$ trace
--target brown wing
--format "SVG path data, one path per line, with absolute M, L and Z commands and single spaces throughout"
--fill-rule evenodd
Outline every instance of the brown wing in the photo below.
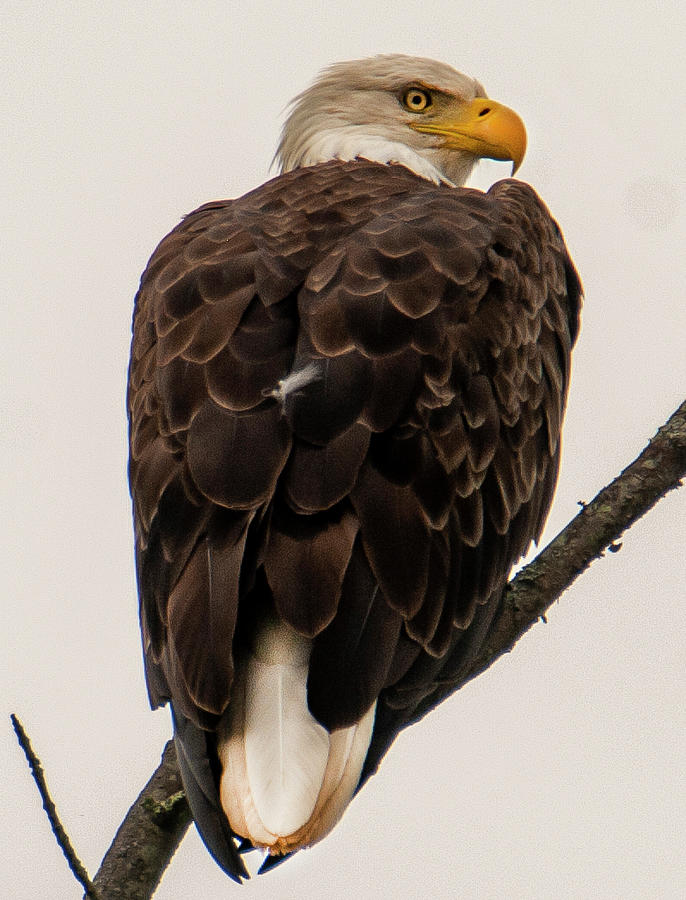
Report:
M 516 181 L 499 182 L 488 194 L 433 185 L 399 167 L 333 162 L 283 175 L 240 200 L 208 205 L 192 214 L 159 245 L 144 275 L 136 306 L 130 375 L 131 477 L 147 676 L 153 705 L 171 699 L 178 716 L 210 731 L 230 700 L 233 650 L 247 635 L 259 605 L 270 602 L 297 631 L 315 638 L 307 687 L 312 713 L 331 729 L 352 723 L 379 697 L 369 773 L 399 730 L 458 682 L 485 634 L 511 567 L 540 532 L 554 490 L 571 349 L 577 330 L 580 287 L 558 229 L 532 189 Z

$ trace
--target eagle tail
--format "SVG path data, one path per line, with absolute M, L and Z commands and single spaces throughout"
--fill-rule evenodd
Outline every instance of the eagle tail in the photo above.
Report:
M 211 755 L 208 745 L 208 732 L 199 728 L 180 711 L 172 707 L 175 731 L 174 735 L 178 763 L 187 799 L 199 832 L 206 846 L 219 865 L 231 878 L 240 883 L 242 879 L 250 877 L 240 855 L 244 848 L 237 848 L 233 833 L 219 804 L 210 759 Z
M 312 641 L 300 635 L 274 615 L 270 615 L 261 623 L 252 647 L 238 663 L 230 704 L 219 732 L 217 750 L 222 769 L 220 788 L 221 804 L 234 832 L 273 854 L 285 854 L 316 842 L 325 836 L 342 816 L 356 789 L 371 739 L 374 720 L 374 706 L 355 724 L 331 733 L 310 714 L 307 702 L 307 679 Z

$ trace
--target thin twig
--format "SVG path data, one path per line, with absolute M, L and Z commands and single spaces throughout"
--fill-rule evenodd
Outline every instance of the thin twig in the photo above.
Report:
M 11 714 L 11 720 L 19 743 L 24 752 L 42 800 L 44 808 L 50 822 L 51 828 L 73 874 L 83 887 L 87 896 L 93 900 L 101 900 L 89 877 L 88 873 L 78 857 L 60 820 L 54 803 L 48 789 L 42 765 L 34 751 L 22 724 L 15 714 Z

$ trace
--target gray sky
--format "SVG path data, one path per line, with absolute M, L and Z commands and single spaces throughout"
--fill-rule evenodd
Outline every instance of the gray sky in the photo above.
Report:
M 686 392 L 684 284 L 686 220 L 685 14 L 681 3 L 528 2 L 507 10 L 501 2 L 381 2 L 221 3 L 7 2 L 2 25 L 3 216 L 2 436 L 4 533 L 0 756 L 0 856 L 15 900 L 81 897 L 55 843 L 6 718 L 14 710 L 27 726 L 74 844 L 93 874 L 125 811 L 154 767 L 170 730 L 168 711 L 149 712 L 142 674 L 125 461 L 124 385 L 133 294 L 148 256 L 181 215 L 207 200 L 238 195 L 266 180 L 285 104 L 324 64 L 380 52 L 416 52 L 445 61 L 479 78 L 493 97 L 516 108 L 529 126 L 530 150 L 519 175 L 538 190 L 560 222 L 585 284 L 587 298 L 566 423 L 563 470 L 544 542 L 638 452 Z M 222 875 L 193 832 L 185 839 L 156 896 L 161 900 L 190 897 L 329 898 L 674 898 L 686 895 L 684 746 L 686 718 L 683 690 L 686 492 L 674 493 L 625 537 L 621 552 L 596 563 L 516 650 L 401 738 L 335 830 L 323 843 L 240 889 Z M 481 187 L 506 174 L 508 166 L 487 162 L 473 181 Z

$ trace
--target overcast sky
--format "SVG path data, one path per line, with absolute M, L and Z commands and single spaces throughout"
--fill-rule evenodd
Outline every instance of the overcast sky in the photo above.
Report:
M 566 422 L 562 474 L 544 542 L 635 455 L 686 394 L 686 216 L 685 15 L 682 3 L 527 2 L 507 10 L 502 2 L 342 2 L 338 3 L 6 2 L 2 18 L 2 280 L 3 602 L 0 691 L 0 850 L 5 888 L 15 900 L 81 897 L 55 843 L 8 722 L 11 710 L 21 716 L 41 757 L 66 828 L 90 872 L 94 873 L 124 813 L 157 763 L 170 729 L 168 711 L 149 712 L 142 672 L 127 485 L 124 389 L 133 295 L 149 254 L 182 215 L 207 200 L 239 195 L 266 180 L 286 102 L 329 62 L 386 52 L 415 52 L 442 60 L 481 79 L 491 96 L 517 109 L 529 127 L 530 150 L 519 175 L 537 189 L 560 222 L 585 284 L 587 297 Z M 288 900 L 363 898 L 673 898 L 686 896 L 685 661 L 684 623 L 686 492 L 674 493 L 624 537 L 622 551 L 596 563 L 510 655 L 401 737 L 334 832 L 323 843 L 240 889 L 224 877 L 193 832 L 184 840 L 156 896 L 161 900 L 239 896 Z M 486 163 L 472 182 L 481 188 L 507 173 L 506 164 Z

